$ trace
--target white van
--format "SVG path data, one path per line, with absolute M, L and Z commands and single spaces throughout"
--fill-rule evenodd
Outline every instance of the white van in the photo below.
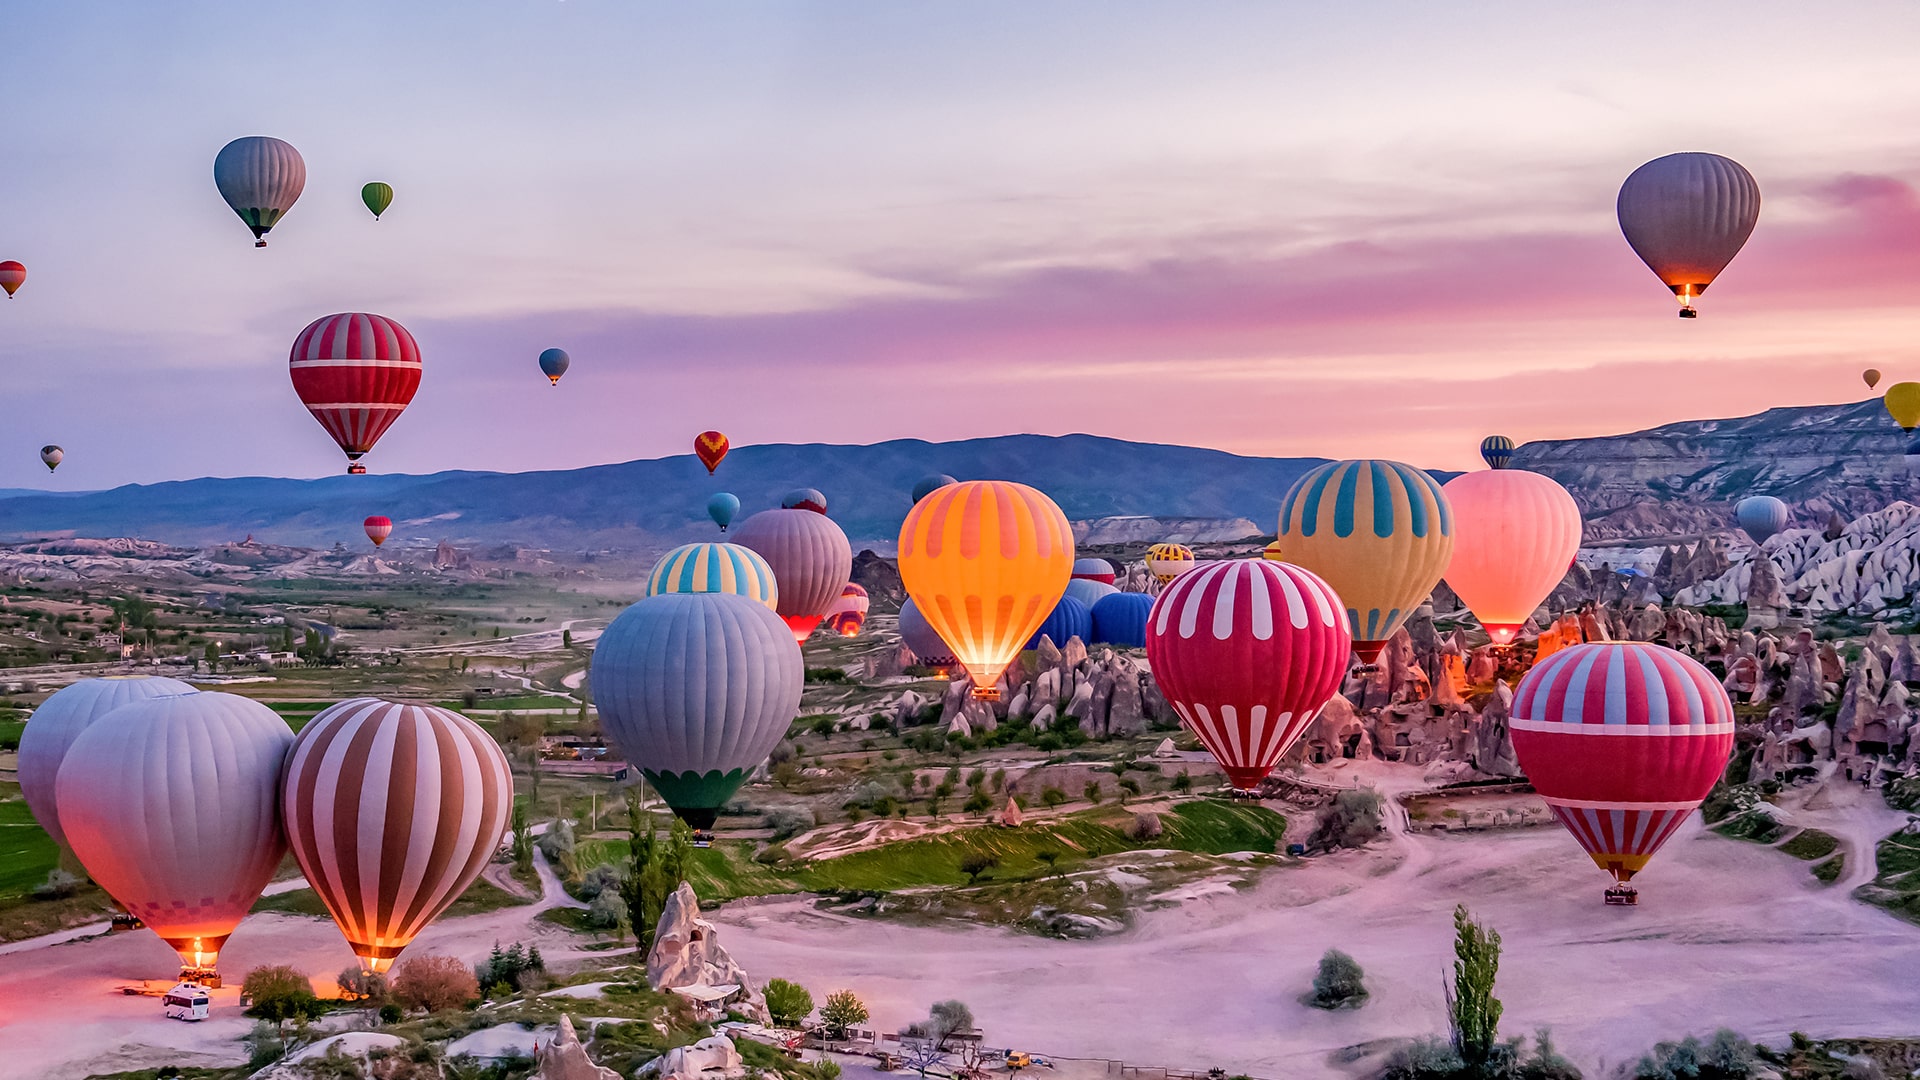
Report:
M 195 982 L 180 982 L 165 994 L 163 1000 L 164 1015 L 168 1018 L 189 1021 L 207 1020 L 210 1012 L 210 992 L 208 987 Z

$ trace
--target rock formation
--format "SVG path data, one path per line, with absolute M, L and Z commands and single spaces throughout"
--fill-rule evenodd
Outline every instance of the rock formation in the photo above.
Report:
M 532 1080 L 621 1080 L 619 1072 L 594 1064 L 580 1042 L 570 1018 L 564 1014 L 560 1017 L 558 1033 L 551 1042 L 541 1047 L 537 1057 L 537 1070 Z
M 762 1023 L 770 1022 L 764 999 L 749 977 L 718 942 L 715 925 L 699 916 L 698 899 L 690 884 L 683 881 L 665 903 L 652 948 L 647 957 L 647 975 L 650 986 L 661 991 L 690 986 L 738 986 L 745 996 L 729 1007 Z
M 636 1075 L 661 1080 L 732 1080 L 746 1075 L 745 1065 L 731 1039 L 723 1035 L 714 1035 L 687 1046 L 672 1048 L 641 1068 Z

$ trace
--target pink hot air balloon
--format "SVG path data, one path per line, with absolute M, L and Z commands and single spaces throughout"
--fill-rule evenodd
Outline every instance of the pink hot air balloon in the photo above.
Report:
M 776 612 L 787 622 L 797 641 L 804 643 L 841 595 L 851 576 L 852 551 L 845 533 L 827 515 L 807 509 L 787 508 L 758 512 L 732 529 L 733 542 L 758 552 L 773 569 L 778 589 Z
M 364 531 L 371 542 L 378 548 L 393 531 L 393 523 L 389 517 L 382 515 L 374 515 L 365 519 L 363 523 Z
M 1511 710 L 1511 734 L 1519 764 L 1552 811 L 1599 867 L 1613 875 L 1618 885 L 1607 894 L 1610 902 L 1633 902 L 1627 883 L 1701 803 L 1725 770 L 1733 745 L 1735 723 L 1731 701 L 1717 679 L 1699 663 L 1671 649 L 1647 643 L 1617 642 L 1574 645 L 1535 665 L 1519 685 Z
M 824 618 L 825 624 L 836 633 L 846 637 L 853 637 L 859 634 L 870 608 L 870 598 L 866 588 L 850 581 L 845 587 L 840 598 L 833 604 Z
M 1442 488 L 1453 510 L 1454 543 L 1445 578 L 1464 604 L 1472 610 L 1497 646 L 1511 645 L 1530 616 L 1563 579 L 1580 546 L 1583 525 L 1580 511 L 1569 493 L 1550 477 L 1522 470 L 1496 469 L 1461 474 Z
M 1250 789 L 1265 776 L 1338 689 L 1347 666 L 1351 643 L 1343 602 L 1321 578 L 1297 566 L 1260 558 L 1210 563 L 1175 578 L 1156 601 L 1148 617 L 1146 647 L 1150 668 L 1163 694 L 1221 764 L 1235 788 Z

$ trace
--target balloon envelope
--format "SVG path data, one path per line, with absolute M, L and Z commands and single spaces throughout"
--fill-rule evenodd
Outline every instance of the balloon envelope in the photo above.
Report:
M 954 477 L 944 474 L 931 474 L 918 481 L 912 490 L 912 500 L 916 504 L 933 491 L 958 482 Z
M 802 509 L 821 514 L 827 513 L 827 504 L 826 497 L 816 489 L 806 488 L 798 488 L 790 491 L 783 496 L 781 504 L 782 509 Z
M 731 493 L 719 492 L 710 497 L 707 503 L 707 514 L 720 528 L 723 533 L 737 514 L 741 505 L 739 499 Z
M 420 351 L 411 334 L 397 322 L 377 314 L 341 313 L 314 320 L 295 340 L 290 355 L 290 372 L 297 395 L 352 463 L 368 452 L 408 406 L 419 386 L 422 370 Z M 348 472 L 364 472 L 364 467 L 354 465 Z
M 1075 578 L 1070 580 L 1063 594 L 1079 601 L 1091 611 L 1092 607 L 1103 598 L 1119 591 L 1115 586 L 1089 578 Z
M 1911 432 L 1920 426 L 1920 383 L 1910 381 L 1893 384 L 1883 396 L 1883 403 L 1889 414 L 1903 430 Z
M 647 597 L 623 611 L 596 640 L 590 678 L 601 719 L 609 737 L 680 816 L 696 828 L 709 828 L 720 808 L 785 735 L 799 708 L 805 671 L 800 650 L 779 618 L 761 604 L 729 593 L 671 593 Z
M 1060 509 L 1039 490 L 1009 481 L 972 481 L 940 487 L 912 507 L 900 531 L 898 563 L 903 583 L 922 613 L 972 676 L 976 695 L 992 698 L 997 680 L 1064 593 L 1074 557 L 1071 527 Z
M 1731 159 L 1708 153 L 1678 153 L 1655 159 L 1636 169 L 1623 184 L 1616 203 L 1620 227 L 1630 246 L 1683 303 L 1682 314 L 1691 311 L 1691 298 L 1700 295 L 1741 249 L 1756 225 L 1760 204 L 1759 187 L 1749 172 Z
M 914 600 L 910 597 L 903 602 L 899 615 L 898 626 L 903 642 L 913 653 L 921 666 L 933 668 L 947 668 L 958 666 L 959 662 L 953 650 L 920 612 Z
M 11 298 L 23 284 L 26 278 L 26 267 L 20 262 L 13 260 L 0 261 L 0 290 L 4 290 L 7 296 Z
M 266 246 L 265 236 L 293 205 L 303 191 L 306 175 L 304 162 L 297 150 L 289 144 L 276 138 L 255 136 L 237 139 L 224 146 L 216 157 L 213 169 L 214 179 L 222 197 L 253 233 L 258 248 Z
M 840 595 L 851 577 L 852 553 L 848 539 L 839 526 L 822 513 L 796 508 L 784 508 L 757 512 L 733 530 L 734 542 L 757 551 L 772 568 L 778 583 L 777 613 L 790 625 L 796 641 L 805 641 Z
M 1077 600 L 1063 594 L 1045 620 L 1024 645 L 1026 649 L 1038 648 L 1043 635 L 1057 646 L 1063 646 L 1072 638 L 1079 638 L 1083 645 L 1091 642 L 1093 631 L 1091 613 L 1088 607 Z
M 289 843 L 298 864 L 367 971 L 384 972 L 413 938 L 465 892 L 494 855 L 507 828 L 514 790 L 507 760 L 494 739 L 465 716 L 434 706 L 356 697 L 322 710 L 303 728 L 289 756 L 279 797 Z
M 380 547 L 393 530 L 393 524 L 390 518 L 382 515 L 375 515 L 365 519 L 363 526 L 366 534 L 376 547 Z
M 1735 507 L 1736 523 L 1758 545 L 1785 529 L 1790 519 L 1789 507 L 1775 496 L 1761 495 L 1743 498 Z
M 40 459 L 48 468 L 50 472 L 54 471 L 64 459 L 64 450 L 60 446 L 51 444 L 42 447 L 40 451 Z
M 730 593 L 747 597 L 776 611 L 780 591 L 774 570 L 760 554 L 752 549 L 735 543 L 692 543 L 673 549 L 658 560 L 649 575 L 646 596 L 668 593 Z
M 1461 474 L 1442 488 L 1453 513 L 1454 538 L 1445 579 L 1497 645 L 1511 645 L 1526 622 L 1564 578 L 1579 549 L 1584 523 L 1571 494 L 1548 476 L 1522 470 L 1498 469 Z
M 194 686 L 168 678 L 145 676 L 114 676 L 79 680 L 53 693 L 33 711 L 19 738 L 16 776 L 29 811 L 57 844 L 67 844 L 58 816 L 55 785 L 59 769 L 72 743 L 91 723 L 122 705 L 148 698 L 195 693 Z
M 1623 883 L 1631 878 L 1699 805 L 1725 770 L 1733 745 L 1735 724 L 1731 700 L 1716 678 L 1697 662 L 1672 650 L 1652 644 L 1615 642 L 1576 645 L 1555 653 L 1533 667 L 1519 685 L 1512 704 L 1511 735 L 1519 764 L 1554 814 L 1601 868 Z
M 870 610 L 871 601 L 867 590 L 857 583 L 849 582 L 845 587 L 840 598 L 830 607 L 823 620 L 824 624 L 832 631 L 844 637 L 853 637 L 858 635 Z
M 1163 584 L 1191 569 L 1197 564 L 1192 550 L 1184 545 L 1173 543 L 1160 543 L 1150 546 L 1146 558 L 1146 567 L 1150 575 Z
M 1263 546 L 1262 558 L 1273 561 L 1284 561 L 1282 545 L 1277 539 Z
M 384 182 L 370 182 L 362 186 L 361 196 L 364 203 L 377 220 L 391 204 L 393 199 L 393 188 Z
M 1862 376 L 1863 380 L 1870 390 L 1874 388 L 1881 379 L 1881 372 L 1877 369 L 1870 368 L 1863 371 Z
M 1241 559 L 1215 563 L 1178 577 L 1155 601 L 1147 627 L 1146 652 L 1157 685 L 1186 725 L 1196 733 L 1238 789 L 1249 789 L 1263 779 L 1341 685 L 1351 647 L 1340 600 L 1323 580 L 1295 565 L 1260 559 Z
M 726 436 L 719 431 L 709 430 L 701 433 L 695 437 L 694 444 L 695 453 L 711 476 L 729 451 L 730 443 Z
M 1113 564 L 1104 558 L 1088 557 L 1076 559 L 1073 564 L 1071 577 L 1075 580 L 1089 580 L 1111 585 L 1115 583 L 1117 575 Z
M 1481 455 L 1491 469 L 1506 469 L 1510 463 L 1515 445 L 1510 438 L 1500 435 L 1491 435 L 1484 438 L 1480 446 Z
M 1145 646 L 1148 617 L 1155 599 L 1144 593 L 1129 593 L 1117 591 L 1097 601 L 1091 609 L 1094 642 L 1126 647 L 1139 648 Z
M 60 768 L 56 789 L 60 822 L 73 851 L 96 882 L 179 954 L 184 967 L 213 970 L 223 945 L 271 879 L 286 850 L 278 806 L 279 775 L 295 738 L 283 719 L 259 702 L 231 694 L 193 692 L 135 700 L 102 715 L 74 739 Z
M 539 354 L 538 365 L 543 374 L 550 379 L 550 385 L 556 386 L 570 366 L 570 355 L 560 348 L 549 348 Z

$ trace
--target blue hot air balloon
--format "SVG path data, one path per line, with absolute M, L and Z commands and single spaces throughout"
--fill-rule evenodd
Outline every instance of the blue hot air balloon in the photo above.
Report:
M 1762 544 L 1769 538 L 1786 528 L 1789 521 L 1789 509 L 1783 501 L 1773 496 L 1759 495 L 1743 499 L 1736 505 L 1735 516 L 1738 524 L 1757 545 Z
M 707 503 L 707 512 L 724 533 L 728 526 L 740 509 L 741 504 L 738 498 L 731 493 L 721 492 L 710 497 Z
M 916 504 L 936 489 L 959 482 L 954 477 L 944 474 L 931 474 L 918 481 L 912 489 L 912 500 Z
M 1480 448 L 1481 455 L 1492 469 L 1504 469 L 1509 466 L 1515 445 L 1510 438 L 1500 435 L 1491 435 L 1483 439 Z
M 560 348 L 549 348 L 539 354 L 538 361 L 540 369 L 550 380 L 550 385 L 556 386 L 570 366 L 570 355 Z
M 594 646 L 590 677 L 601 721 L 609 737 L 680 817 L 697 829 L 710 828 L 720 808 L 785 735 L 798 710 L 804 681 L 804 663 L 798 646 L 783 621 L 762 603 L 735 593 L 659 593 L 630 606 L 607 627 Z
M 1080 602 L 1091 611 L 1100 600 L 1119 591 L 1115 586 L 1095 580 L 1083 578 L 1075 578 L 1070 580 L 1064 594 Z
M 1153 597 L 1143 593 L 1116 592 L 1098 601 L 1092 609 L 1093 641 L 1118 646 L 1141 648 L 1145 646 L 1148 620 L 1154 601 Z
M 899 614 L 898 627 L 904 644 L 912 651 L 920 664 L 932 668 L 951 668 L 959 665 L 953 650 L 919 612 L 914 600 L 909 598 L 903 602 Z
M 783 496 L 781 504 L 782 509 L 805 509 L 824 515 L 827 511 L 827 501 L 825 496 L 815 488 L 798 488 L 790 491 Z
M 1093 632 L 1092 617 L 1088 608 L 1078 600 L 1063 595 L 1040 627 L 1024 646 L 1027 650 L 1037 648 L 1041 637 L 1048 637 L 1056 646 L 1063 645 L 1071 638 L 1079 637 L 1083 644 L 1091 640 Z

